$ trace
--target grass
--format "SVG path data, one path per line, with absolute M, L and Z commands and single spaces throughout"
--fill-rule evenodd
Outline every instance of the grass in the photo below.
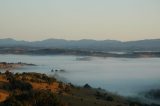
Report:
M 0 106 L 150 106 L 148 105 L 144 105 L 137 103 L 131 103 L 126 99 L 122 97 L 115 94 L 110 93 L 100 89 L 96 89 L 89 87 L 83 86 L 85 87 L 78 87 L 71 84 L 67 84 L 57 81 L 55 78 L 46 76 L 45 74 L 33 73 L 20 73 L 22 74 L 17 73 L 15 74 L 8 72 L 4 73 L 0 73 Z

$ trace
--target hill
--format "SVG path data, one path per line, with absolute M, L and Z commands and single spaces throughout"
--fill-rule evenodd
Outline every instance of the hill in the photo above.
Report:
M 66 84 L 58 81 L 53 77 L 48 77 L 48 76 L 44 74 L 34 73 L 18 73 L 14 74 L 10 72 L 6 71 L 5 73 L 0 73 L 0 106 L 160 106 L 151 104 L 153 105 L 142 104 L 138 102 L 132 102 L 123 97 L 107 92 L 100 88 L 96 89 L 87 84 L 83 87 L 79 87 L 75 86 L 70 83 Z
M 160 39 L 150 39 L 146 40 L 130 41 L 124 42 L 113 40 L 100 40 L 102 41 L 87 39 L 77 40 L 73 40 L 55 39 L 50 39 L 39 41 L 31 41 L 33 42 L 25 41 L 19 41 L 9 38 L 5 39 L 0 39 L 0 47 L 28 47 L 49 48 L 53 48 L 70 49 L 86 50 L 103 51 L 107 52 L 110 51 L 160 51 Z

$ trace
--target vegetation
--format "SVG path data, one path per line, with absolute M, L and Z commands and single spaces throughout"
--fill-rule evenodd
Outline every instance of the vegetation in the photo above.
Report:
M 86 84 L 82 87 L 87 88 L 88 88 L 88 89 L 92 87 L 88 84 Z
M 70 83 L 66 84 L 62 82 L 58 82 L 55 78 L 49 77 L 48 76 L 44 74 L 34 73 L 18 73 L 14 74 L 8 71 L 4 72 L 6 73 L 0 73 L 0 106 L 159 106 L 154 104 L 149 105 L 140 103 L 141 102 L 130 101 L 123 97 L 107 92 L 100 88 L 96 89 L 92 88 L 89 84 L 85 84 L 83 87 L 79 87 L 75 86 Z
M 6 80 L 9 83 L 2 84 L 0 87 L 0 89 L 7 90 L 10 94 L 10 96 L 4 101 L 0 104 L 2 106 L 62 106 L 60 102 L 56 96 L 49 90 L 34 90 L 31 84 L 32 83 L 29 83 L 30 80 L 34 82 L 43 82 L 50 83 L 55 81 L 55 79 L 54 78 L 50 78 L 45 75 L 46 74 L 30 73 L 14 74 L 8 71 L 1 75 L 5 76 Z M 29 80 L 27 78 L 34 78 Z
M 13 54 L 18 54 L 35 55 L 58 55 L 56 54 L 61 55 L 76 55 L 87 56 L 91 56 L 108 57 L 119 57 L 124 58 L 122 57 L 129 58 L 133 58 L 150 57 L 160 57 L 160 53 L 159 49 L 153 51 L 147 50 L 137 49 L 135 47 L 135 50 L 129 50 L 134 48 L 132 47 L 133 48 L 128 48 L 125 50 L 119 50 L 117 51 L 122 51 L 122 53 L 118 53 L 118 52 L 116 53 L 117 50 L 105 50 L 107 51 L 101 50 L 103 51 L 99 50 L 82 49 L 60 48 L 54 48 L 50 47 L 50 48 L 45 47 L 41 48 L 37 47 L 38 48 L 34 47 L 36 48 L 29 47 L 23 48 L 25 47 L 8 47 L 6 50 L 6 47 L 0 47 L 0 54 L 8 54 L 6 53 Z M 35 65 L 33 64 L 26 64 L 29 65 Z
M 24 66 L 37 66 L 34 64 L 32 64 L 28 63 L 30 64 L 26 63 L 19 62 L 17 63 L 10 63 L 4 62 L 0 62 L 0 69 L 10 70 L 13 69 L 18 68 Z
M 153 89 L 147 92 L 145 92 L 145 97 L 153 99 L 156 99 L 160 100 L 160 89 Z
M 62 106 L 62 105 L 58 99 L 52 92 L 45 90 L 38 91 L 30 90 L 32 91 L 27 91 L 23 92 L 20 94 L 14 92 L 8 99 L 1 104 L 3 106 Z

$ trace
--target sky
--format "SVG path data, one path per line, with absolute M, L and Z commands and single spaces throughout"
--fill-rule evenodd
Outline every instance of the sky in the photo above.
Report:
M 51 38 L 72 40 L 87 39 L 105 40 L 108 39 L 125 41 L 145 39 L 155 39 L 160 38 L 160 0 L 0 0 L 0 39 L 5 38 L 13 38 L 19 40 L 27 40 L 31 41 L 40 40 Z

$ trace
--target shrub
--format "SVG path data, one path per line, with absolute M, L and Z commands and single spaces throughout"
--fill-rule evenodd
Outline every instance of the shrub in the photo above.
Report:
M 18 94 L 12 94 L 7 100 L 0 104 L 2 106 L 62 106 L 60 102 L 57 98 L 52 92 L 46 90 L 42 90 L 40 91 L 33 91 L 23 92 L 23 93 L 19 95 L 20 94 L 16 95 Z
M 29 83 L 19 80 L 15 80 L 11 82 L 11 85 L 12 89 L 16 89 L 25 90 L 31 90 L 32 89 L 32 85 Z
M 145 93 L 145 97 L 155 99 L 159 99 L 160 101 L 160 89 L 153 89 Z
M 86 84 L 82 87 L 89 89 L 92 87 L 88 84 Z

